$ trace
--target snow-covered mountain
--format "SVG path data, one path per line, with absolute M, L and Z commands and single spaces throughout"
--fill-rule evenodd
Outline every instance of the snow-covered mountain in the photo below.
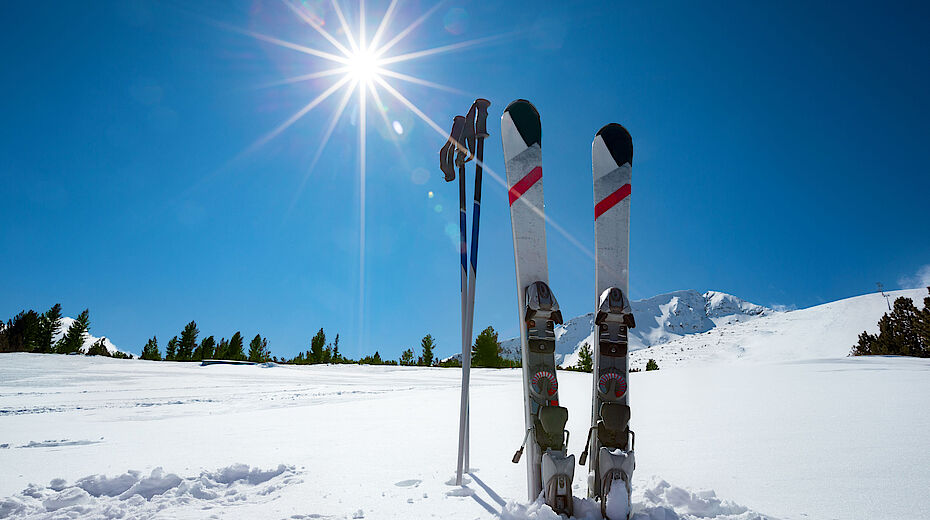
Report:
M 721 325 L 741 322 L 776 312 L 771 309 L 751 303 L 729 294 L 716 291 L 709 291 L 702 294 L 694 290 L 681 290 L 631 302 L 637 326 L 630 331 L 630 350 L 638 350 L 667 343 L 691 335 L 703 333 Z M 578 350 L 586 343 L 593 346 L 593 312 L 570 319 L 556 328 L 556 361 L 559 365 L 570 366 L 577 361 Z M 501 342 L 502 354 L 511 359 L 520 359 L 520 338 L 512 338 Z
M 75 321 L 75 319 L 70 317 L 62 317 L 59 331 L 53 338 L 53 343 L 54 343 L 60 340 Z M 101 338 L 89 334 L 85 334 L 83 344 L 81 348 L 81 353 L 86 353 L 89 348 Z M 130 352 L 123 351 L 116 346 L 108 338 L 103 337 L 105 347 L 111 355 L 118 351 L 128 355 Z
M 715 318 L 717 326 L 697 334 L 689 334 L 631 353 L 631 367 L 644 368 L 648 358 L 655 359 L 661 368 L 688 365 L 703 365 L 742 361 L 765 362 L 790 362 L 802 360 L 841 358 L 847 356 L 862 331 L 874 333 L 878 330 L 877 322 L 888 309 L 888 303 L 901 296 L 911 298 L 919 309 L 923 307 L 923 300 L 928 294 L 926 289 L 911 289 L 888 292 L 888 299 L 877 293 L 861 295 L 808 308 L 785 312 L 766 311 L 757 315 L 758 319 L 736 319 L 737 314 Z

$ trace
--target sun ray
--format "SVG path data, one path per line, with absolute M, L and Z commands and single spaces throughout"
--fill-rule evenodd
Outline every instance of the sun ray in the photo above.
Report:
M 350 28 L 344 15 L 337 1 L 338 0 L 332 0 L 332 4 L 339 20 L 346 37 L 347 38 L 354 53 L 359 53 L 359 48 L 356 43 Z
M 375 32 L 369 45 L 369 49 L 377 49 L 377 44 L 386 29 L 393 14 L 395 8 L 399 0 L 391 0 L 391 2 L 383 15 L 378 27 Z
M 247 154 L 251 153 L 271 140 L 321 103 L 350 80 L 350 77 L 346 76 L 319 95 L 273 130 L 257 140 L 242 153 Z
M 375 80 L 379 82 L 381 86 L 407 107 L 431 127 L 444 139 L 448 138 L 447 133 L 437 124 L 425 114 L 402 94 L 380 77 L 375 77 Z M 533 211 L 535 212 L 586 256 L 593 259 L 594 257 L 593 253 L 572 235 L 566 231 L 563 227 L 537 208 L 530 206 Z M 496 172 L 482 161 L 481 165 L 485 173 L 506 190 L 508 189 L 506 181 Z
M 359 0 L 359 49 L 367 51 L 366 37 L 365 11 L 364 0 Z
M 437 83 L 425 80 L 401 73 L 393 71 L 387 69 L 379 68 L 377 74 L 391 77 L 420 85 L 461 95 L 469 95 L 465 91 Z
M 331 116 L 326 130 L 315 153 L 310 165 L 295 193 L 288 211 L 289 214 L 296 204 L 306 184 L 309 179 L 341 117 L 350 100 L 355 89 L 359 82 L 356 80 L 350 85 L 341 99 L 337 108 Z
M 322 71 L 306 74 L 285 79 L 256 86 L 255 88 L 258 89 L 268 88 L 285 85 L 311 80 L 347 72 L 349 67 L 339 67 Z
M 365 249 L 366 243 L 365 239 L 366 227 L 366 141 L 366 94 L 363 81 L 359 89 L 359 207 L 359 303 L 358 307 L 359 325 L 358 337 L 361 344 L 364 339 L 365 297 Z
M 323 58 L 332 61 L 345 64 L 349 62 L 348 58 L 336 55 L 323 51 L 286 41 L 270 36 L 249 30 L 242 29 L 238 27 L 221 22 L 215 21 L 214 24 L 224 29 L 246 35 L 281 47 L 290 49 L 307 54 Z
M 509 34 L 498 35 L 475 39 L 471 40 L 414 52 L 394 56 L 386 58 L 379 59 L 379 64 L 384 65 L 406 61 L 413 59 L 459 50 L 487 43 L 504 38 L 509 36 Z
M 290 0 L 282 0 L 288 8 L 292 11 L 336 47 L 342 53 L 347 56 L 351 55 L 351 51 L 337 40 L 319 24 L 309 16 L 302 11 L 299 7 L 294 5 Z
M 375 56 L 380 57 L 388 50 L 405 37 L 418 26 L 421 24 L 443 5 L 445 4 L 445 0 L 438 3 L 421 16 L 383 46 L 375 51 Z

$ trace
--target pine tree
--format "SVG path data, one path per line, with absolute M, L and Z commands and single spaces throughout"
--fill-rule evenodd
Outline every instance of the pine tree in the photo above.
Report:
M 325 334 L 322 328 L 321 328 L 311 341 L 310 360 L 311 363 L 321 363 L 323 358 L 323 350 L 325 343 Z
M 593 371 L 593 353 L 591 348 L 587 342 L 582 345 L 582 346 L 579 352 L 579 357 L 575 368 L 581 371 L 589 373 Z
M 434 340 L 430 334 L 427 334 L 421 341 L 421 354 L 418 360 L 418 365 L 423 366 L 432 366 L 434 359 L 433 349 L 435 348 Z
M 193 352 L 197 345 L 197 337 L 199 333 L 199 330 L 195 321 L 191 321 L 184 328 L 182 332 L 178 343 L 177 358 L 178 361 L 189 361 L 193 359 Z
M 339 334 L 337 333 L 333 343 L 333 348 L 332 359 L 334 363 L 339 363 L 344 361 L 339 352 Z
M 497 333 L 490 325 L 478 335 L 472 348 L 472 366 L 477 367 L 497 367 L 501 366 L 500 346 Z
M 40 316 L 33 310 L 21 312 L 7 323 L 4 334 L 5 338 L 4 352 L 33 352 L 41 343 L 42 326 Z
M 899 297 L 894 301 L 892 312 L 884 314 L 878 323 L 879 332 L 877 335 L 864 332 L 859 335 L 858 342 L 851 350 L 850 355 L 899 355 L 925 357 L 930 356 L 930 332 L 928 322 L 930 318 L 930 298 L 925 298 L 925 306 L 924 310 L 918 310 L 911 299 L 906 297 Z
M 48 353 L 55 351 L 53 340 L 60 330 L 62 314 L 60 304 L 56 303 L 44 314 L 40 318 L 40 335 L 37 346 L 34 350 L 35 352 Z
M 323 350 L 322 354 L 322 358 L 321 363 L 327 364 L 332 362 L 332 345 L 327 345 Z
M 58 343 L 55 350 L 59 353 L 66 354 L 76 353 L 80 351 L 83 345 L 85 337 L 89 332 L 90 323 L 89 316 L 89 310 L 85 309 L 78 316 Z
M 157 337 L 153 336 L 153 338 L 149 339 L 144 347 L 143 346 L 142 353 L 140 359 L 146 360 L 161 361 L 161 356 L 157 342 Z
M 243 348 L 243 339 L 241 334 L 238 330 L 230 339 L 226 352 L 226 359 L 241 361 L 246 359 L 246 357 Z
M 213 358 L 221 360 L 228 359 L 227 355 L 229 342 L 225 338 L 221 338 L 220 342 L 216 346 L 213 354 Z
M 105 338 L 100 338 L 89 347 L 86 353 L 87 356 L 101 356 L 110 357 L 110 354 L 108 350 L 105 345 Z
M 413 351 L 412 349 L 408 348 L 402 352 L 402 354 L 399 360 L 400 365 L 407 366 L 412 366 L 416 364 Z
M 250 343 L 248 360 L 252 362 L 263 362 L 267 361 L 268 355 L 266 349 L 267 345 L 267 341 L 263 339 L 258 333 Z
M 659 369 L 659 367 L 657 363 L 654 359 L 648 359 L 646 367 L 646 371 L 660 370 Z
M 202 361 L 205 359 L 210 359 L 214 357 L 215 344 L 215 340 L 213 336 L 208 337 L 203 339 L 195 351 L 194 359 L 197 361 Z
M 166 346 L 166 350 L 165 361 L 177 361 L 177 353 L 178 337 L 174 336 L 171 340 L 169 340 Z

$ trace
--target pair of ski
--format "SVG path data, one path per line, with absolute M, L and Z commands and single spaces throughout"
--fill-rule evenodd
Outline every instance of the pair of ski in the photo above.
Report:
M 520 318 L 526 430 L 523 445 L 513 457 L 515 464 L 527 448 L 527 477 L 529 500 L 536 500 L 542 492 L 546 503 L 556 512 L 570 516 L 573 512 L 572 486 L 575 458 L 568 453 L 567 409 L 559 405 L 555 359 L 555 325 L 563 322 L 558 304 L 548 285 L 548 276 L 541 154 L 541 125 L 538 112 L 530 102 L 518 99 L 505 108 L 501 124 L 511 214 Z M 582 466 L 589 459 L 588 496 L 600 500 L 602 515 L 611 520 L 627 519 L 631 514 L 631 476 L 635 465 L 627 390 L 628 368 L 627 328 L 635 326 L 628 298 L 628 260 L 632 142 L 629 134 L 620 124 L 608 124 L 598 131 L 592 145 L 597 313 L 595 319 L 592 420 L 584 452 L 578 458 Z

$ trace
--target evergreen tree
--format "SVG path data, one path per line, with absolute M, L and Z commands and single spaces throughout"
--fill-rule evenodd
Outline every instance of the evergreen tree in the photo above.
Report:
M 227 356 L 229 342 L 225 338 L 221 338 L 220 342 L 216 346 L 213 355 L 214 359 L 219 359 L 221 360 L 228 359 L 228 354 Z
M 385 364 L 377 350 L 372 356 L 366 356 L 360 359 L 359 364 L 381 365 Z
M 472 366 L 477 367 L 497 367 L 501 366 L 500 346 L 497 333 L 490 325 L 478 335 L 472 348 Z
M 898 355 L 924 357 L 930 357 L 930 336 L 927 319 L 930 315 L 927 304 L 930 304 L 930 298 L 925 299 L 925 309 L 918 310 L 911 299 L 906 297 L 899 297 L 894 302 L 892 311 L 883 315 L 878 324 L 879 331 L 877 335 L 864 332 L 859 335 L 858 342 L 851 350 L 850 355 Z
M 323 349 L 322 356 L 322 363 L 327 364 L 332 362 L 332 345 L 328 345 Z
M 435 348 L 434 340 L 430 334 L 427 334 L 421 341 L 421 354 L 418 360 L 418 365 L 423 366 L 432 366 L 434 359 L 433 349 Z
M 323 350 L 325 343 L 325 334 L 322 328 L 321 328 L 311 341 L 310 358 L 310 362 L 315 364 L 317 363 L 321 363 L 323 358 Z
M 334 363 L 339 363 L 344 361 L 339 352 L 339 334 L 337 333 L 334 340 L 333 345 L 332 359 Z
M 399 360 L 400 365 L 407 366 L 412 366 L 416 364 L 414 354 L 412 349 L 408 348 L 402 352 L 402 354 Z
M 38 343 L 34 351 L 37 352 L 47 353 L 54 352 L 53 338 L 60 331 L 62 314 L 60 304 L 56 303 L 44 314 L 40 318 L 40 335 Z
M 42 328 L 40 317 L 34 310 L 30 310 L 21 312 L 7 323 L 4 333 L 5 337 L 4 344 L 4 351 L 9 352 L 31 352 L 37 348 L 41 342 Z
M 142 353 L 140 359 L 146 360 L 161 361 L 161 356 L 157 342 L 157 337 L 153 336 L 153 338 L 149 339 L 144 347 L 143 346 Z
M 269 355 L 267 349 L 267 340 L 263 340 L 261 336 L 257 334 L 250 343 L 248 360 L 254 362 L 263 362 L 268 361 Z
M 243 348 L 243 339 L 241 334 L 238 330 L 230 339 L 226 352 L 226 359 L 241 361 L 246 359 L 246 357 Z
M 85 355 L 92 356 L 101 356 L 110 357 L 110 354 L 108 350 L 105 345 L 105 338 L 100 338 L 89 347 Z
M 591 348 L 587 342 L 582 345 L 582 346 L 579 352 L 579 357 L 575 368 L 581 371 L 589 373 L 593 371 L 593 353 Z
M 653 359 L 648 359 L 646 367 L 646 371 L 660 370 L 659 369 L 657 362 Z
M 199 331 L 195 321 L 191 321 L 184 328 L 182 332 L 178 343 L 177 356 L 177 361 L 189 361 L 193 359 L 193 352 L 197 345 L 197 338 Z
M 174 336 L 171 340 L 169 340 L 166 346 L 166 350 L 165 361 L 177 361 L 177 353 L 178 337 Z
M 80 351 L 83 345 L 85 337 L 89 332 L 90 323 L 89 318 L 89 310 L 85 308 L 79 315 L 72 324 L 58 343 L 55 350 L 59 353 L 66 354 L 76 353 Z
M 203 339 L 198 347 L 195 351 L 194 359 L 197 361 L 202 361 L 205 359 L 210 359 L 214 357 L 215 344 L 215 340 L 213 336 L 208 337 Z

